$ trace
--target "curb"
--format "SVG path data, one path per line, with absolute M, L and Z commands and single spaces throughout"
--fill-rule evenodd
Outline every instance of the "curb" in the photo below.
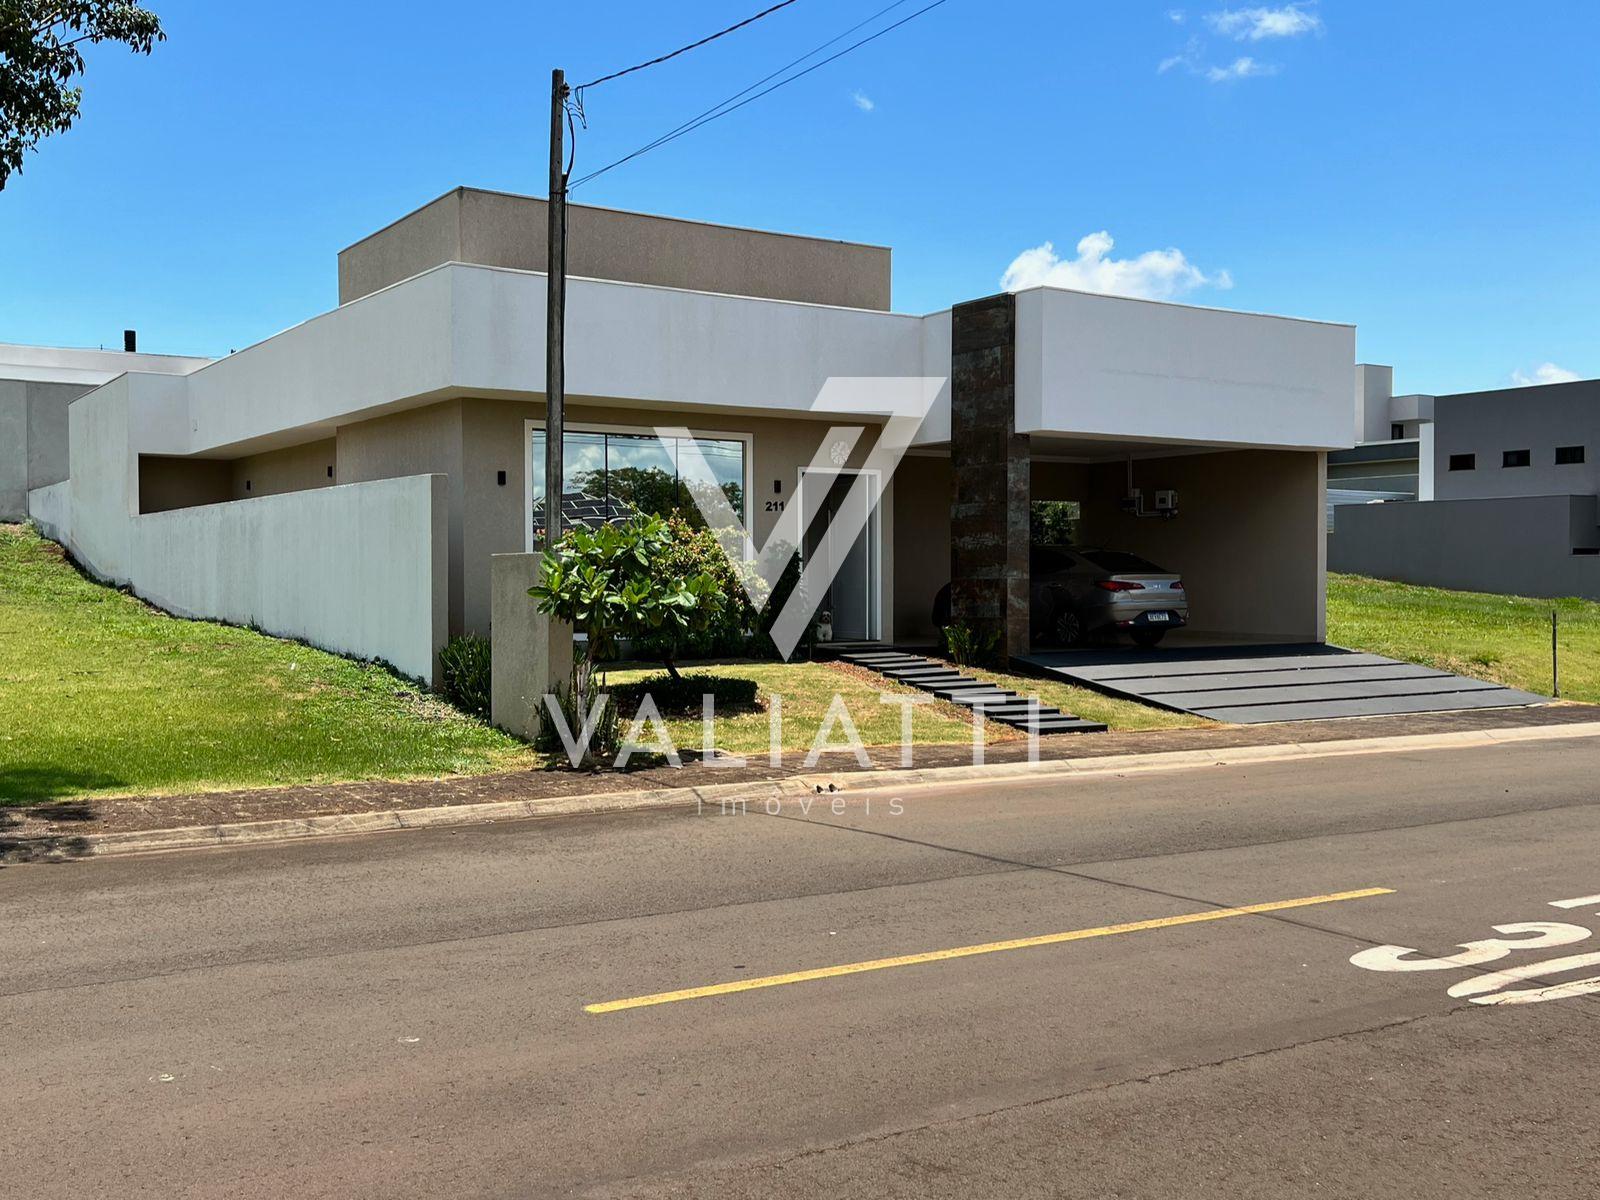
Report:
M 1385 753 L 1401 753 L 1480 747 L 1600 736 L 1600 721 L 1561 725 L 1516 727 L 1435 734 L 1118 755 L 1076 760 L 1057 760 L 790 776 L 774 780 L 618 792 L 544 800 L 521 800 L 354 814 L 340 814 L 242 823 L 88 835 L 84 840 L 91 857 L 296 840 L 305 838 L 483 824 L 509 820 L 702 807 L 738 801 L 747 806 L 822 793 L 863 793 L 916 785 L 933 786 L 1043 778 L 1091 778 L 1149 772 Z

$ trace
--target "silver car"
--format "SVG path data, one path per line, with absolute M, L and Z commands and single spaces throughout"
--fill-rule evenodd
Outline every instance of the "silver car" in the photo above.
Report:
M 1071 646 L 1081 644 L 1097 634 L 1125 631 L 1137 645 L 1149 647 L 1157 645 L 1169 630 L 1187 625 L 1189 617 L 1187 594 L 1181 577 L 1135 555 L 1121 551 L 1089 547 L 1034 546 L 1031 558 L 1032 627 L 1035 639 Z

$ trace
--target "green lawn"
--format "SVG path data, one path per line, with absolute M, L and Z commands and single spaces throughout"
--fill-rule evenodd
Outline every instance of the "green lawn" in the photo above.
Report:
M 20 526 L 0 526 L 0 805 L 72 796 L 153 793 L 356 779 L 421 777 L 514 768 L 537 760 L 521 743 L 461 714 L 385 670 L 243 629 L 172 618 L 121 592 L 87 581 L 63 560 L 59 548 Z
M 535 767 L 542 761 L 530 748 L 462 714 L 388 671 L 251 631 L 166 616 L 127 595 L 86 580 L 64 561 L 60 549 L 21 526 L 0 526 L 0 805 L 69 797 L 144 794 L 366 779 L 427 777 Z M 1600 702 L 1600 603 L 1450 592 L 1348 576 L 1329 575 L 1329 641 L 1549 693 L 1549 612 L 1560 610 L 1563 697 Z M 790 754 L 808 751 L 834 694 L 840 694 L 867 745 L 895 745 L 900 739 L 900 710 L 879 700 L 881 693 L 914 694 L 869 673 L 837 664 L 724 662 L 694 668 L 756 680 L 763 700 L 750 710 L 719 715 L 716 743 L 734 754 L 761 755 L 769 744 L 769 694 L 783 695 L 783 747 Z M 976 674 L 1117 730 L 1171 728 L 1205 722 L 1062 684 L 978 670 Z M 914 709 L 913 736 L 917 743 L 966 743 L 972 732 L 963 710 L 938 702 Z M 671 718 L 673 740 L 686 749 L 700 744 L 699 718 Z M 632 664 L 608 673 L 618 684 L 657 670 Z M 990 723 L 989 740 L 1011 740 L 1025 734 Z
M 759 690 L 756 708 L 717 715 L 715 739 L 720 750 L 743 755 L 765 754 L 769 748 L 770 695 L 782 696 L 782 746 L 786 754 L 804 754 L 811 747 L 835 694 L 840 695 L 864 745 L 898 745 L 901 733 L 901 708 L 880 701 L 881 694 L 921 695 L 913 689 L 902 687 L 862 672 L 821 663 L 723 661 L 686 664 L 684 671 L 756 680 Z M 939 702 L 913 709 L 913 741 L 920 743 L 963 743 L 972 739 L 971 725 L 957 708 Z M 689 716 L 667 715 L 670 736 L 679 748 L 698 748 L 703 738 L 699 713 Z M 605 671 L 608 684 L 623 684 L 659 674 L 662 668 L 628 664 Z M 843 729 L 836 726 L 829 741 L 841 746 L 846 738 Z
M 1551 688 L 1550 612 L 1559 611 L 1562 697 L 1600 703 L 1600 603 L 1577 599 L 1550 600 L 1444 590 L 1330 573 L 1328 588 L 1328 640 L 1334 644 L 1434 666 L 1548 695 Z
M 881 694 L 932 697 L 858 668 L 835 663 L 762 663 L 728 661 L 692 664 L 684 670 L 757 680 L 761 700 L 757 709 L 717 716 L 716 741 L 719 748 L 735 754 L 760 754 L 768 749 L 770 712 L 766 698 L 774 693 L 782 696 L 782 746 L 785 752 L 804 754 L 811 746 L 836 692 L 841 697 L 865 745 L 899 745 L 901 733 L 900 707 L 880 701 Z M 1103 721 L 1113 730 L 1169 728 L 1208 724 L 1204 720 L 1106 696 L 1084 689 L 1026 677 L 968 668 L 969 673 L 1089 719 Z M 966 744 L 972 740 L 972 727 L 964 708 L 935 700 L 913 709 L 912 739 L 916 744 Z M 699 714 L 681 717 L 667 715 L 671 736 L 678 747 L 699 747 L 702 735 Z M 629 664 L 606 672 L 607 683 L 623 684 L 660 673 L 658 668 Z M 989 721 L 985 730 L 988 743 L 1026 738 L 1026 732 Z M 843 742 L 843 730 L 835 730 L 831 741 Z

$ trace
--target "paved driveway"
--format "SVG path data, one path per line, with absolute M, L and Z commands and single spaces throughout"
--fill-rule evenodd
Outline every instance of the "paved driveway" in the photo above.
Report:
M 1229 723 L 1247 724 L 1523 706 L 1546 703 L 1546 697 L 1420 665 L 1318 644 L 1190 648 L 1165 650 L 1123 649 L 1036 652 L 1020 659 L 1029 667 L 1099 690 Z

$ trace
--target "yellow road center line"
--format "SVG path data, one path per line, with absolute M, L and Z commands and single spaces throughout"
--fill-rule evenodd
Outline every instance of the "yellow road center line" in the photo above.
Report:
M 1234 907 L 938 950 L 759 977 L 585 1005 L 584 1012 L 600 1014 L 901 967 L 1116 935 L 1201 923 L 1237 917 L 1393 894 L 1393 889 L 1378 887 Z

